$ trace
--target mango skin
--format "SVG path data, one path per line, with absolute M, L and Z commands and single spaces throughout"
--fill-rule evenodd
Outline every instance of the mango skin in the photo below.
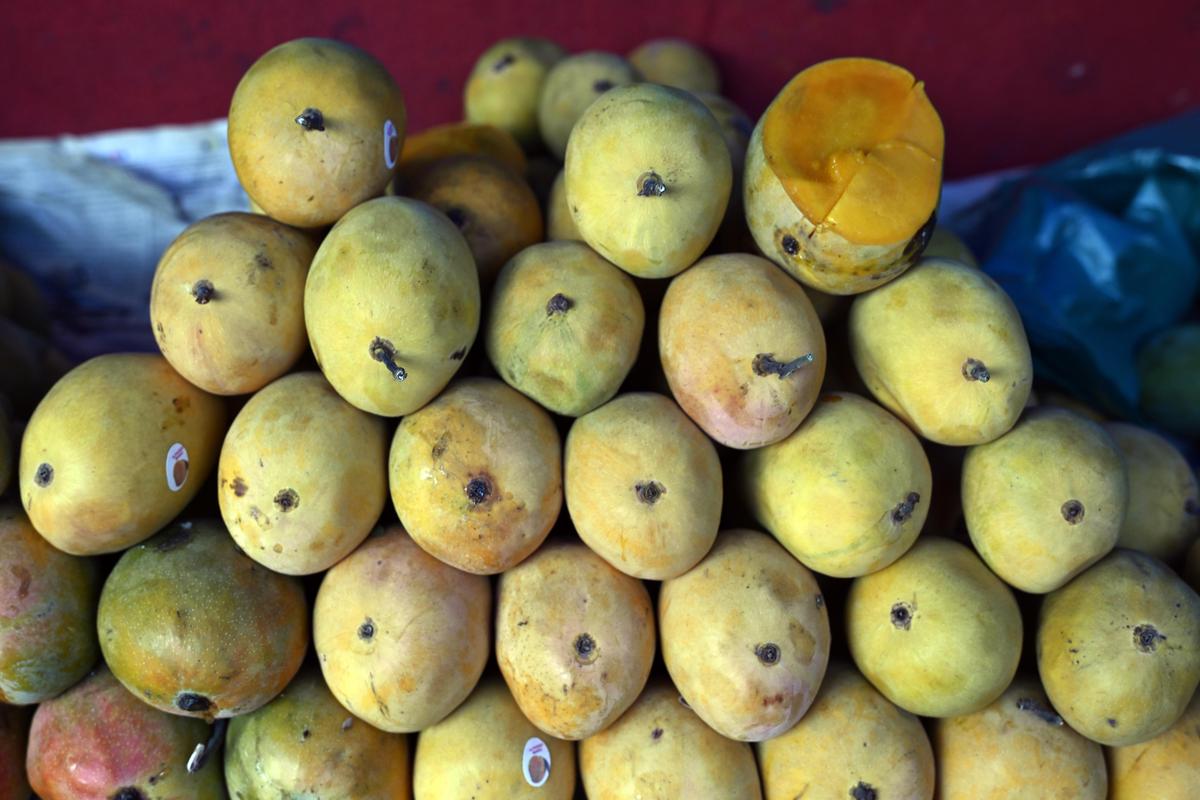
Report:
M 851 655 L 862 674 L 891 702 L 911 713 L 932 717 L 954 717 L 981 709 L 999 697 L 1015 676 L 1023 640 L 1021 615 L 1013 594 L 968 547 L 948 539 L 928 536 L 919 540 L 904 556 L 883 570 L 855 579 L 848 593 L 845 618 Z
M 262 706 L 282 691 L 299 669 L 308 646 L 309 626 L 304 591 L 298 580 L 266 570 L 240 552 L 219 521 L 178 522 L 150 540 L 126 551 L 108 577 L 101 592 L 97 623 L 103 657 L 119 681 L 139 699 L 162 711 L 212 720 L 248 713 Z M 189 704 L 186 694 L 199 695 L 209 703 Z
M 581 740 L 609 726 L 632 705 L 647 683 L 656 647 L 654 615 L 648 591 L 641 582 L 619 572 L 580 543 L 551 543 L 499 578 L 497 590 L 496 631 L 496 658 L 500 671 L 522 712 L 536 727 L 560 739 Z
M 135 789 L 143 800 L 226 800 L 220 757 L 210 757 L 198 773 L 187 773 L 185 766 L 196 745 L 207 741 L 212 731 L 203 721 L 162 713 L 127 691 L 107 669 L 101 667 L 65 694 L 41 705 L 35 713 L 29 737 L 27 769 L 32 788 L 44 800 L 108 800 L 120 796 L 120 789 Z
M 541 209 L 532 189 L 522 176 L 489 157 L 463 155 L 439 160 L 416 172 L 405 184 L 405 194 L 413 199 L 428 203 L 449 216 L 465 237 L 474 258 L 482 283 L 489 284 L 504 264 L 524 248 L 543 241 L 544 231 Z
M 410 764 L 407 737 L 380 731 L 351 717 L 333 697 L 316 667 L 307 667 L 267 706 L 231 720 L 225 745 L 224 772 L 230 796 L 251 798 L 319 796 L 323 800 L 409 800 L 411 796 Z
M 973 267 L 979 267 L 977 259 L 963 240 L 948 228 L 941 226 L 936 226 L 933 231 L 928 243 L 923 252 L 923 257 L 952 259 Z
M 222 447 L 218 470 L 218 499 L 223 519 L 236 544 L 251 558 L 275 572 L 291 575 L 305 575 L 323 571 L 351 553 L 366 538 L 379 519 L 387 499 L 385 422 L 344 402 L 319 372 L 300 372 L 282 377 L 255 394 L 236 416 Z
M 694 712 L 681 703 L 679 693 L 669 681 L 659 680 L 649 685 L 630 709 L 610 727 L 579 743 L 580 766 L 584 787 L 589 800 L 623 800 L 628 797 L 655 800 L 673 798 L 738 798 L 742 800 L 757 800 L 763 796 L 752 748 L 748 744 L 727 739 L 708 727 Z
M 752 449 L 781 441 L 796 429 L 815 404 L 827 366 L 825 333 L 805 290 L 765 259 L 746 254 L 708 256 L 670 282 L 660 309 L 658 336 L 662 366 L 675 401 L 702 430 L 718 443 L 737 449 Z M 756 371 L 759 355 L 770 355 L 783 364 L 811 353 L 813 360 L 785 377 Z
M 538 105 L 541 91 L 550 68 L 566 55 L 562 47 L 548 39 L 537 37 L 511 37 L 496 42 L 479 56 L 464 86 L 464 117 L 468 122 L 493 125 L 507 131 L 527 150 L 535 149 L 541 142 L 538 120 Z
M 0 704 L 0 796 L 17 800 L 24 800 L 30 796 L 31 790 L 27 777 L 26 766 L 27 743 L 30 724 L 34 709 Z
M 491 675 L 483 679 L 469 698 L 444 720 L 423 730 L 417 740 L 413 780 L 415 800 L 440 800 L 444 798 L 472 797 L 477 800 L 570 800 L 575 796 L 576 774 L 576 749 L 574 743 L 555 738 L 539 730 L 525 718 L 502 679 Z M 523 758 L 525 745 L 532 738 L 540 739 L 549 751 L 550 770 L 546 783 L 539 787 L 532 786 L 523 775 Z
M 558 60 L 546 75 L 539 96 L 537 114 L 539 130 L 547 150 L 560 160 L 564 158 L 571 132 L 579 118 L 598 96 L 614 87 L 632 84 L 641 79 L 636 69 L 624 58 L 614 53 L 599 51 L 588 51 L 570 55 Z
M 560 170 L 552 183 L 545 210 L 545 232 L 547 241 L 558 241 L 565 240 L 584 241 L 571 214 L 566 192 L 565 171 Z
M 16 705 L 29 705 L 50 699 L 76 684 L 94 666 L 99 654 L 95 622 L 99 582 L 94 561 L 60 552 L 39 536 L 18 506 L 0 505 L 0 581 L 0 702 Z
M 685 91 L 649 83 L 640 83 L 607 91 L 579 117 L 568 142 L 564 166 L 566 189 L 572 216 L 583 239 L 601 255 L 633 275 L 644 278 L 669 278 L 690 267 L 711 244 L 728 206 L 732 183 L 732 168 L 728 150 L 715 118 L 700 101 Z M 642 180 L 651 173 L 658 176 L 667 190 L 659 195 L 644 195 Z
M 307 349 L 302 306 L 305 280 L 317 244 L 312 236 L 257 214 L 227 213 L 210 216 L 189 226 L 172 242 L 158 263 L 151 289 L 150 315 L 156 341 L 164 356 L 183 377 L 203 390 L 220 395 L 237 395 L 256 391 L 288 371 Z M 199 282 L 207 280 L 212 285 L 213 297 L 201 304 L 194 293 Z
M 656 393 L 626 393 L 575 421 L 568 434 L 565 453 L 565 480 L 567 504 L 571 520 L 584 543 L 619 570 L 634 577 L 657 580 L 673 578 L 692 568 L 711 548 L 719 529 L 723 499 L 722 467 L 714 445 L 671 399 Z M 653 494 L 647 496 L 637 487 L 654 484 Z
M 850 310 L 848 330 L 852 356 L 860 377 L 879 403 L 906 422 L 923 438 L 942 444 L 956 446 L 989 443 L 1013 427 L 1026 403 L 1033 383 L 1031 354 L 1018 311 L 1003 290 L 982 271 L 946 259 L 927 259 L 881 288 L 855 298 Z M 990 373 L 989 381 L 969 380 L 964 372 L 970 358 L 982 363 Z
M 398 166 L 396 179 L 389 188 L 389 194 L 403 194 L 409 179 L 437 161 L 462 156 L 483 156 L 500 163 L 517 175 L 525 175 L 529 162 L 517 141 L 508 132 L 494 125 L 463 122 L 455 122 L 430 127 L 405 139 Z
M 406 130 L 406 109 L 401 91 L 380 61 L 355 46 L 327 39 L 303 38 L 281 43 L 258 59 L 245 74 L 234 91 L 229 112 L 229 149 L 238 178 L 247 193 L 274 219 L 300 227 L 315 227 L 334 223 L 350 209 L 371 198 L 381 195 L 394 173 Z M 307 130 L 294 120 L 309 107 L 323 112 L 326 130 Z
M 382 416 L 397 417 L 413 412 L 437 395 L 457 372 L 478 331 L 480 312 L 479 279 L 472 255 L 462 235 L 445 216 L 426 204 L 400 197 L 384 197 L 364 203 L 346 214 L 327 235 L 313 260 L 305 290 L 305 320 L 313 352 L 325 376 L 343 398 L 359 409 Z M 398 381 L 389 367 L 379 359 L 381 347 L 393 351 L 395 363 L 407 373 Z
M 901 557 L 915 541 L 927 518 L 932 492 L 932 475 L 928 459 L 917 437 L 896 418 L 872 402 L 851 393 L 825 393 L 797 430 L 780 442 L 748 452 L 742 461 L 742 479 L 749 509 L 771 534 L 810 570 L 836 577 L 854 577 L 879 570 Z
M 723 736 L 740 741 L 762 741 L 784 733 L 805 715 L 815 698 L 828 664 L 831 639 L 828 614 L 822 593 L 813 575 L 766 534 L 749 530 L 722 531 L 709 555 L 687 573 L 663 583 L 657 600 L 664 661 L 674 684 L 703 721 Z
M 791 730 L 756 745 L 766 800 L 790 800 L 798 796 L 829 799 L 851 797 L 855 788 L 874 789 L 880 797 L 914 800 L 932 800 L 935 781 L 934 755 L 929 740 L 919 719 L 891 704 L 849 664 L 831 661 L 815 701 L 804 717 Z
M 1195 473 L 1178 449 L 1163 437 L 1147 429 L 1126 423 L 1112 422 L 1104 426 L 1123 455 L 1128 468 L 1129 484 L 1128 510 L 1117 540 L 1117 546 L 1143 551 L 1163 561 L 1174 562 L 1200 535 L 1200 490 Z
M 1196 693 L 1182 717 L 1165 732 L 1141 744 L 1107 748 L 1110 800 L 1141 800 L 1145 798 L 1187 798 L 1200 783 L 1200 693 Z
M 488 657 L 492 600 L 488 578 L 458 571 L 424 552 L 396 525 L 371 536 L 357 551 L 328 571 L 317 594 L 313 614 L 314 644 L 325 680 L 338 702 L 355 716 L 385 732 L 413 733 L 441 721 L 469 695 L 481 676 Z
M 1030 409 L 1011 431 L 991 442 L 968 449 L 962 468 L 962 507 L 973 547 L 993 571 L 1010 585 L 1030 593 L 1052 592 L 1105 556 L 1115 546 L 1129 507 L 1129 480 L 1124 458 L 1111 436 L 1099 425 L 1065 409 L 1050 407 Z
M 581 416 L 613 398 L 637 359 L 645 324 L 645 311 L 641 295 L 631 278 L 580 241 L 540 243 L 524 250 L 503 267 L 492 290 L 485 345 L 491 363 L 503 380 L 548 410 L 566 416 Z M 560 294 L 571 304 L 565 310 L 551 312 L 551 300 Z
M 552 418 L 540 407 L 499 380 L 466 377 L 455 382 L 433 402 L 402 420 L 395 433 L 389 458 L 390 492 L 400 520 L 415 542 L 444 563 L 473 574 L 495 574 L 511 568 L 537 550 L 558 518 L 562 503 L 562 443 Z M 481 481 L 487 495 L 476 500 L 470 493 L 472 481 Z
M 1037 664 L 1043 685 L 1056 710 L 1072 728 L 1098 743 L 1121 747 L 1143 743 L 1163 733 L 1179 720 L 1200 683 L 1200 596 L 1159 561 L 1136 551 L 1117 548 L 1110 555 L 1043 600 L 1037 631 Z
M 644 42 L 628 54 L 628 59 L 646 81 L 673 87 L 693 93 L 707 92 L 716 93 L 720 91 L 720 75 L 716 64 L 704 50 L 692 43 L 680 38 L 659 38 Z
M 227 422 L 225 402 L 187 383 L 162 356 L 146 354 L 109 354 L 98 356 L 73 369 L 52 388 L 31 416 L 22 441 L 19 467 L 21 500 L 35 528 L 56 548 L 75 555 L 92 555 L 119 551 L 148 538 L 181 512 L 198 492 L 216 461 Z M 184 481 L 179 491 L 171 491 L 165 471 L 168 453 L 177 442 L 185 447 L 189 458 Z M 54 470 L 49 480 L 39 486 L 39 469 L 44 463 Z
M 1077 798 L 1081 800 L 1106 800 L 1108 783 L 1103 749 L 1064 724 L 1053 709 L 1036 679 L 1018 677 L 1000 698 L 982 710 L 967 715 L 935 721 L 933 731 L 939 799 L 946 800 L 1035 800 L 1048 797 Z

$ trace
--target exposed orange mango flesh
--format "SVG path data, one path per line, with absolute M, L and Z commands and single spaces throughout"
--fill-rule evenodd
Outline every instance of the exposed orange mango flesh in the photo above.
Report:
M 924 91 L 924 85 L 903 68 L 875 59 L 846 58 L 825 61 L 805 70 L 792 79 L 768 109 L 763 122 L 763 151 L 768 164 L 797 208 L 815 225 L 827 225 L 848 241 L 863 244 L 892 244 L 912 237 L 931 217 L 939 196 L 945 136 L 939 116 Z
M 519 175 L 524 176 L 526 165 L 526 158 L 518 143 L 508 132 L 491 125 L 467 123 L 450 123 L 429 128 L 419 133 L 406 137 L 399 159 L 399 172 L 410 174 L 415 169 L 435 160 L 458 155 L 477 155 L 489 157 L 504 164 Z

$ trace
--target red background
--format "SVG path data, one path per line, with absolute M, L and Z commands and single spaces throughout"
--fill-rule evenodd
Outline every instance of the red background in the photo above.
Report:
M 520 34 L 547 35 L 571 50 L 609 49 L 624 53 L 649 37 L 678 34 L 708 47 L 722 69 L 727 93 L 755 117 L 790 76 L 815 61 L 839 55 L 868 55 L 896 61 L 923 79 L 947 126 L 947 177 L 1044 160 L 1200 104 L 1200 3 L 1151 0 L 1135 4 L 1077 0 L 1033 2 L 879 2 L 844 0 L 654 3 L 648 1 L 496 0 L 488 3 L 337 0 L 311 5 L 295 0 L 212 2 L 89 0 L 45 0 L 9 5 L 0 24 L 0 137 L 47 135 L 200 120 L 223 116 L 238 78 L 259 54 L 281 41 L 304 35 L 332 36 L 365 47 L 388 64 L 407 95 L 412 130 L 461 117 L 461 88 L 476 56 L 498 37 Z

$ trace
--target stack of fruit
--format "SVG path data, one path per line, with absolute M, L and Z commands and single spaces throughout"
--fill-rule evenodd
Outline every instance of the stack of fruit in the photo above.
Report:
M 1200 504 L 1195 475 L 1170 441 L 1134 425 L 1101 420 L 1068 399 L 1033 400 L 1031 357 L 1018 312 L 960 243 L 934 226 L 944 146 L 942 124 L 922 85 L 905 69 L 872 59 L 841 59 L 810 66 L 785 86 L 756 125 L 719 94 L 717 70 L 700 50 L 673 39 L 651 42 L 629 55 L 565 52 L 547 40 L 507 39 L 482 55 L 465 87 L 466 120 L 408 137 L 402 92 L 376 59 L 345 44 L 308 38 L 275 47 L 250 69 L 232 97 L 228 141 L 238 176 L 260 214 L 226 213 L 192 224 L 163 255 L 152 287 L 151 320 L 162 354 L 101 355 L 49 384 L 43 355 L 0 376 L 18 414 L 31 410 L 15 470 L 21 504 L 0 509 L 0 733 L 0 796 L 65 798 L 573 798 L 676 798 L 1187 797 L 1200 783 L 1200 599 L 1195 590 Z M 8 482 L 12 443 L 0 437 L 0 492 Z M 1173 571 L 1191 544 L 1190 587 Z

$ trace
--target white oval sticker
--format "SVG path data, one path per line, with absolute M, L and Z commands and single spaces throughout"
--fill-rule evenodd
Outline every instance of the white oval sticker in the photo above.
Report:
M 384 158 L 387 169 L 393 169 L 397 162 L 399 154 L 399 137 L 398 132 L 392 120 L 389 119 L 385 121 L 383 130 Z
M 186 448 L 180 443 L 175 443 L 169 448 L 166 460 L 166 478 L 169 489 L 173 492 L 179 491 L 186 482 L 189 470 L 189 458 Z
M 551 768 L 551 755 L 547 746 L 539 737 L 529 738 L 525 745 L 523 755 L 523 775 L 527 782 L 535 788 L 543 786 L 549 779 Z

